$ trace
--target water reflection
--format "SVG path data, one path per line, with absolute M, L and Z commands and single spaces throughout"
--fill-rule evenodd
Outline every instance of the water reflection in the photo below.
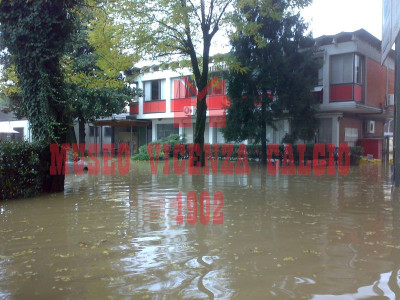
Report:
M 65 193 L 26 200 L 0 202 L 0 298 L 16 297 L 21 298 L 43 297 L 72 298 L 138 297 L 163 299 L 192 298 L 301 298 L 360 298 L 383 296 L 393 299 L 400 296 L 399 280 L 400 256 L 400 196 L 392 194 L 388 170 L 382 165 L 365 165 L 352 169 L 348 176 L 269 176 L 264 166 L 252 165 L 250 175 L 167 176 L 162 174 L 151 175 L 148 163 L 135 163 L 129 176 L 68 176 Z M 204 189 L 212 194 L 219 189 L 224 195 L 224 225 L 213 225 L 177 225 L 178 203 L 175 196 L 181 191 L 185 194 L 192 190 L 200 194 Z M 211 202 L 211 212 L 217 207 Z

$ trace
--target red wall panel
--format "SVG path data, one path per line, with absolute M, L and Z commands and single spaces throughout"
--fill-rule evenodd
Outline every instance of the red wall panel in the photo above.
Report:
M 227 96 L 211 96 L 206 98 L 207 106 L 209 110 L 225 109 L 228 105 Z
M 393 70 L 389 69 L 388 76 L 389 77 L 388 80 L 388 94 L 394 94 L 394 88 L 395 74 Z
M 166 102 L 164 101 L 147 101 L 149 102 L 144 102 L 143 107 L 143 113 L 162 113 L 166 112 Z
M 353 85 L 351 84 L 346 84 L 342 85 L 331 85 L 330 88 L 330 100 L 331 102 L 340 101 L 349 101 L 353 100 Z
M 191 99 L 192 98 L 185 98 L 187 99 L 171 100 L 171 111 L 174 112 L 183 112 L 185 106 L 196 106 L 196 100 L 195 98 Z
M 376 159 L 382 159 L 382 144 L 383 140 L 380 139 L 366 140 L 367 139 L 359 141 L 361 145 L 364 149 L 364 156 L 371 155 L 373 155 L 373 158 Z
M 354 85 L 354 100 L 357 101 L 362 101 L 363 97 L 363 93 L 362 91 L 363 87 L 358 85 Z
M 131 105 L 130 108 L 130 114 L 138 114 L 139 112 L 139 105 L 137 104 L 133 104 L 135 105 Z
M 380 104 L 384 105 L 386 96 L 386 68 L 379 63 L 369 58 L 367 60 L 367 76 L 366 80 L 367 84 L 366 96 L 366 100 L 365 104 L 371 106 L 380 108 Z

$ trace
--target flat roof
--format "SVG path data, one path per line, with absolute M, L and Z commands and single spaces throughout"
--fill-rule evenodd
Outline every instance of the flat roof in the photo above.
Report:
M 93 122 L 93 125 L 98 126 L 102 126 L 121 127 L 131 127 L 129 126 L 136 127 L 145 127 L 150 125 L 151 123 L 150 121 L 142 120 L 132 120 L 127 119 L 123 120 L 101 120 Z

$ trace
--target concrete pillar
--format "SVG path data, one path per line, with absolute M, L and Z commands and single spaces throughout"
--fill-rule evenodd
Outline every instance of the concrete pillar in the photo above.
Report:
M 212 127 L 209 127 L 209 133 L 208 131 L 209 135 L 209 144 L 213 144 L 214 142 L 214 138 L 213 140 L 214 136 L 214 129 L 216 128 Z
M 130 127 L 130 152 L 132 156 L 133 153 L 133 129 L 131 125 Z
M 165 89 L 164 93 L 166 102 L 166 113 L 171 113 L 171 90 L 170 92 L 171 85 L 171 78 L 169 77 L 168 76 L 165 80 Z
M 182 136 L 185 134 L 185 129 L 182 125 L 182 123 L 179 123 L 179 135 Z
M 152 121 L 152 141 L 155 141 L 157 139 L 156 135 L 157 125 L 155 121 L 153 119 Z
M 339 116 L 336 116 L 332 117 L 332 143 L 335 144 L 336 147 L 339 147 L 339 134 L 340 122 L 340 118 Z

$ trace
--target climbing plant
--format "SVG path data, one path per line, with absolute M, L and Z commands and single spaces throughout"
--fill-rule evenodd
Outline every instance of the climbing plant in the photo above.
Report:
M 60 60 L 66 49 L 66 44 L 73 30 L 74 10 L 81 0 L 14 0 L 12 1 L 0 1 L 0 17 L 1 49 L 11 54 L 12 63 L 15 67 L 15 73 L 18 79 L 21 96 L 20 109 L 30 122 L 34 139 L 45 145 L 52 143 L 62 143 L 66 141 L 67 133 L 72 123 L 67 101 L 63 75 L 60 64 Z M 43 188 L 51 192 L 62 191 L 64 187 L 64 176 L 48 176 Z M 49 165 L 51 159 L 49 147 L 44 147 L 43 156 Z

